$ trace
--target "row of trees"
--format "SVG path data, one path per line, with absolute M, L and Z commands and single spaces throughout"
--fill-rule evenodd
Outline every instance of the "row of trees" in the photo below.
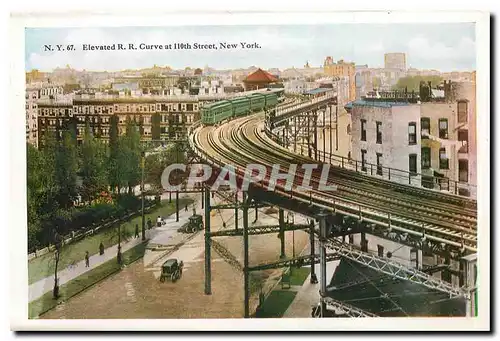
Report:
M 63 129 L 60 137 L 52 133 L 47 134 L 43 144 L 43 148 L 39 151 L 28 143 L 27 150 L 27 193 L 28 215 L 28 232 L 30 249 L 37 245 L 49 243 L 53 239 L 54 227 L 57 231 L 57 226 L 53 226 L 58 217 L 64 216 L 78 198 L 89 203 L 103 192 L 110 190 L 116 194 L 122 193 L 125 188 L 128 193 L 132 193 L 132 189 L 140 183 L 141 177 L 141 155 L 140 134 L 135 123 L 129 120 L 127 122 L 126 134 L 119 136 L 117 117 L 111 121 L 110 142 L 108 146 L 93 136 L 89 121 L 87 120 L 82 144 L 78 146 L 74 129 Z M 77 180 L 78 176 L 81 180 L 81 185 Z
M 409 76 L 400 78 L 395 86 L 395 90 L 404 90 L 406 87 L 408 91 L 414 91 L 419 92 L 420 81 L 424 81 L 426 85 L 430 81 L 433 87 L 439 85 L 443 80 L 443 78 L 439 76 Z

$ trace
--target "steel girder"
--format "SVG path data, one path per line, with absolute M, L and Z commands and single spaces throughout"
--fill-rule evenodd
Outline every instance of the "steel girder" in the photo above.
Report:
M 216 242 L 215 240 L 211 240 L 211 244 L 214 250 L 218 253 L 221 258 L 237 270 L 241 272 L 243 271 L 243 267 L 241 264 L 231 252 L 224 246 L 220 243 Z
M 280 233 L 280 225 L 271 225 L 267 226 L 263 226 L 254 226 L 248 229 L 248 235 L 256 235 L 272 233 Z M 240 229 L 222 230 L 214 232 L 211 232 L 211 237 L 232 236 L 243 236 L 243 230 L 241 227 Z M 303 230 L 308 230 L 311 226 L 304 224 L 299 224 L 291 225 L 289 224 L 284 226 L 284 231 Z
M 350 317 L 378 317 L 378 316 L 374 314 L 360 309 L 346 303 L 339 301 L 336 300 L 330 297 L 322 297 L 322 302 L 342 311 L 347 315 Z
M 280 260 L 273 263 L 261 264 L 254 266 L 248 268 L 248 271 L 258 271 L 288 267 L 301 267 L 305 265 L 310 265 L 311 258 L 310 254 L 305 256 L 301 256 L 293 258 Z M 328 253 L 326 257 L 327 262 L 338 260 L 341 258 L 338 253 Z M 317 264 L 320 262 L 320 258 L 318 254 L 314 254 L 314 263 Z
M 298 104 L 296 108 L 291 108 L 287 113 L 279 115 L 273 117 L 269 117 L 270 125 L 273 128 L 281 125 L 285 122 L 297 115 L 301 114 L 305 111 L 309 111 L 321 109 L 322 107 L 326 107 L 327 105 L 336 103 L 336 97 L 328 97 L 323 100 L 316 102 L 308 104 L 302 103 L 304 104 Z
M 355 218 L 349 217 L 343 217 L 343 224 L 333 224 L 329 237 L 340 237 L 346 235 L 358 233 L 364 233 L 395 242 L 399 244 L 418 249 L 445 257 L 449 257 L 455 260 L 460 260 L 467 252 L 463 252 L 455 248 L 452 248 L 446 244 L 411 234 L 405 233 L 400 233 L 396 231 L 392 231 L 382 226 L 372 223 L 362 222 Z
M 346 258 L 368 267 L 372 269 L 403 280 L 407 280 L 424 286 L 430 289 L 444 292 L 450 295 L 450 297 L 468 297 L 469 293 L 462 288 L 456 287 L 444 281 L 439 280 L 423 272 L 413 268 L 409 268 L 392 260 L 378 257 L 378 256 L 360 251 L 347 244 L 345 244 L 333 238 L 328 239 L 323 241 L 327 247 L 332 249 L 340 255 Z

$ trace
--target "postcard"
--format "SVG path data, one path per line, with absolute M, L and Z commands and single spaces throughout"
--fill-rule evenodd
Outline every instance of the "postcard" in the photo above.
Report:
M 12 17 L 11 119 L 12 173 L 11 210 L 22 217 L 11 241 L 11 328 L 15 330 L 366 330 L 486 330 L 490 329 L 489 127 L 489 14 L 476 12 L 396 13 L 330 13 L 217 13 L 209 15 L 178 13 L 131 16 L 94 14 L 58 16 L 17 14 Z

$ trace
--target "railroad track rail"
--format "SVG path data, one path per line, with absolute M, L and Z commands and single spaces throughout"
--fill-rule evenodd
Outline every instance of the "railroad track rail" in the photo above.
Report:
M 339 187 L 335 193 L 312 190 L 307 193 L 298 190 L 298 186 L 293 186 L 291 193 L 277 186 L 274 193 L 287 197 L 350 216 L 394 230 L 445 244 L 463 251 L 477 252 L 477 224 L 474 209 L 460 207 L 446 202 L 439 205 L 434 202 L 426 203 L 424 199 L 406 194 L 396 193 L 392 190 L 357 181 L 352 181 L 335 175 L 335 168 L 330 175 L 331 181 Z M 298 156 L 283 148 L 279 149 L 259 133 L 259 121 L 259 114 L 245 118 L 241 118 L 222 126 L 198 128 L 193 135 L 191 142 L 200 155 L 215 165 L 233 164 L 241 177 L 246 164 L 258 162 L 268 166 L 274 163 L 280 163 L 285 171 L 287 163 L 296 162 L 311 163 L 311 159 Z M 313 174 L 311 181 L 319 181 L 317 174 Z

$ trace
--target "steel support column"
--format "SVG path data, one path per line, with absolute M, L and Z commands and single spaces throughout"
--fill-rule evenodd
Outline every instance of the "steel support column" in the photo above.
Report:
M 297 142 L 298 135 L 297 132 L 297 116 L 295 116 L 294 119 L 294 153 L 296 152 Z
M 363 231 L 361 234 L 361 242 L 360 247 L 361 245 L 361 251 L 366 252 L 368 252 L 368 243 L 366 239 L 366 235 Z
M 211 249 L 210 218 L 210 192 L 207 187 L 205 190 L 205 199 L 204 197 L 205 203 L 205 295 L 211 295 Z
M 308 112 L 307 115 L 307 141 L 308 157 L 311 158 L 312 158 L 311 148 L 310 137 L 310 112 Z
M 314 111 L 314 115 L 313 119 L 314 125 L 314 160 L 318 161 L 318 140 L 317 121 L 317 111 Z
M 326 145 L 325 132 L 325 128 L 324 126 L 322 130 L 323 146 L 323 162 L 326 163 Z
M 327 295 L 327 291 L 326 264 L 327 264 L 326 259 L 326 244 L 327 228 L 326 215 L 322 214 L 319 217 L 320 239 L 320 286 L 321 308 L 321 317 L 324 317 L 326 312 L 326 304 L 323 299 Z
M 332 111 L 333 109 L 331 105 L 329 109 L 329 113 L 330 119 L 329 129 L 330 133 L 329 142 L 329 161 L 331 165 L 332 149 L 332 145 L 333 141 L 332 134 Z
M 179 191 L 176 191 L 176 222 L 180 221 L 179 220 Z
M 338 147 L 339 142 L 338 131 L 338 105 L 336 105 L 335 108 L 336 114 L 335 112 L 336 118 L 336 150 L 338 151 L 339 147 L 338 149 L 339 145 Z
M 235 197 L 235 215 L 234 213 L 235 219 L 234 223 L 235 225 L 235 229 L 238 230 L 238 199 L 238 193 L 236 190 Z
M 315 253 L 315 241 L 314 220 L 311 220 L 310 225 L 310 229 L 309 233 L 310 237 L 310 265 L 311 269 L 310 284 L 314 284 L 318 283 L 317 277 L 315 273 L 315 257 L 314 259 Z
M 248 229 L 248 201 L 247 196 L 245 192 L 243 192 L 243 230 L 244 262 L 243 266 L 244 278 L 244 318 L 250 318 L 249 309 L 249 300 L 250 296 L 249 287 L 249 252 Z
M 279 208 L 279 226 L 280 230 L 279 234 L 280 242 L 280 259 L 285 258 L 286 258 L 285 249 L 285 228 L 284 217 L 284 213 L 283 209 Z
M 204 199 L 205 201 L 204 192 L 205 191 L 204 187 L 201 187 L 201 207 L 203 210 L 204 206 Z

